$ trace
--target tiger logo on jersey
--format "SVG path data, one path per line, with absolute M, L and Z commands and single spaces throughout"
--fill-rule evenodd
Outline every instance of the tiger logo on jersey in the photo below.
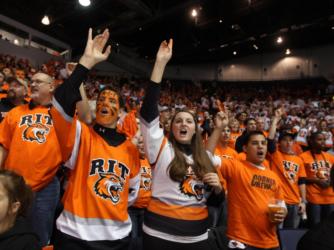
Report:
M 180 190 L 182 193 L 188 195 L 186 196 L 194 197 L 199 201 L 203 199 L 204 195 L 204 183 L 196 179 L 194 175 L 189 175 L 191 176 L 187 176 L 186 179 L 181 182 L 180 186 Z
M 23 132 L 23 139 L 26 141 L 31 141 L 31 142 L 35 141 L 40 144 L 44 143 L 46 140 L 46 136 L 49 132 L 50 130 L 46 125 L 39 123 L 35 123 L 33 124 L 27 124 L 27 126 Z
M 95 193 L 105 199 L 109 199 L 113 202 L 112 203 L 116 204 L 119 202 L 120 198 L 120 193 L 121 191 L 122 193 L 124 184 L 120 177 L 119 177 L 113 173 L 107 173 L 105 174 L 99 173 L 100 179 L 95 183 L 94 187 Z
M 148 174 L 143 174 L 142 173 L 141 178 L 140 188 L 145 190 L 146 191 L 150 191 L 151 189 L 151 176 Z
M 150 168 L 146 167 L 141 167 L 141 176 L 140 189 L 144 189 L 145 191 L 149 191 L 151 190 L 151 186 L 152 182 L 151 172 Z

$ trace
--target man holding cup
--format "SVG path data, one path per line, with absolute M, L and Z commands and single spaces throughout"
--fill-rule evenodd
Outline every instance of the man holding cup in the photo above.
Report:
M 280 181 L 276 174 L 263 165 L 267 151 L 267 140 L 261 131 L 252 131 L 245 137 L 243 149 L 247 156 L 245 161 L 233 160 L 223 160 L 220 171 L 227 183 L 228 195 L 228 217 L 227 236 L 230 240 L 228 245 L 229 249 L 264 250 L 279 250 L 279 243 L 276 232 L 277 228 L 276 226 L 284 221 L 287 211 L 284 200 Z M 212 151 L 212 146 L 215 145 L 216 136 L 218 137 L 220 127 L 216 120 L 216 127 L 208 143 L 208 150 Z

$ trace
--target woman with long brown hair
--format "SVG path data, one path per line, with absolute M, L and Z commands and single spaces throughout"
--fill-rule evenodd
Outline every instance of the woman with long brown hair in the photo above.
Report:
M 151 81 L 146 94 L 141 111 L 141 126 L 146 154 L 153 169 L 152 197 L 144 217 L 144 250 L 157 249 L 173 249 L 192 250 L 209 248 L 207 240 L 208 236 L 207 230 L 209 226 L 207 204 L 214 201 L 218 202 L 223 198 L 224 194 L 215 166 L 221 161 L 207 152 L 203 145 L 196 118 L 193 113 L 187 110 L 178 111 L 171 120 L 171 128 L 168 139 L 164 135 L 163 131 L 159 126 L 158 102 L 160 93 L 160 83 L 166 64 L 171 59 L 173 43 L 171 39 L 168 43 L 165 41 L 161 43 L 151 77 Z

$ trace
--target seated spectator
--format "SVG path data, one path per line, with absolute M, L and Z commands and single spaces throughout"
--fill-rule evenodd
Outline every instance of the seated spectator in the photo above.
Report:
M 0 172 L 0 250 L 35 250 L 40 249 L 38 246 L 38 237 L 29 227 L 27 222 L 24 218 L 32 202 L 32 190 L 25 182 L 22 176 L 17 175 L 15 172 L 1 169 Z

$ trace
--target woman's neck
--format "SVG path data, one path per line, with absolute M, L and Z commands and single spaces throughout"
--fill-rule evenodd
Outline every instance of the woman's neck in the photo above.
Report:
M 192 153 L 192 151 L 191 144 L 184 144 L 177 142 L 176 142 L 178 146 L 178 147 L 183 153 L 187 155 L 191 155 Z

